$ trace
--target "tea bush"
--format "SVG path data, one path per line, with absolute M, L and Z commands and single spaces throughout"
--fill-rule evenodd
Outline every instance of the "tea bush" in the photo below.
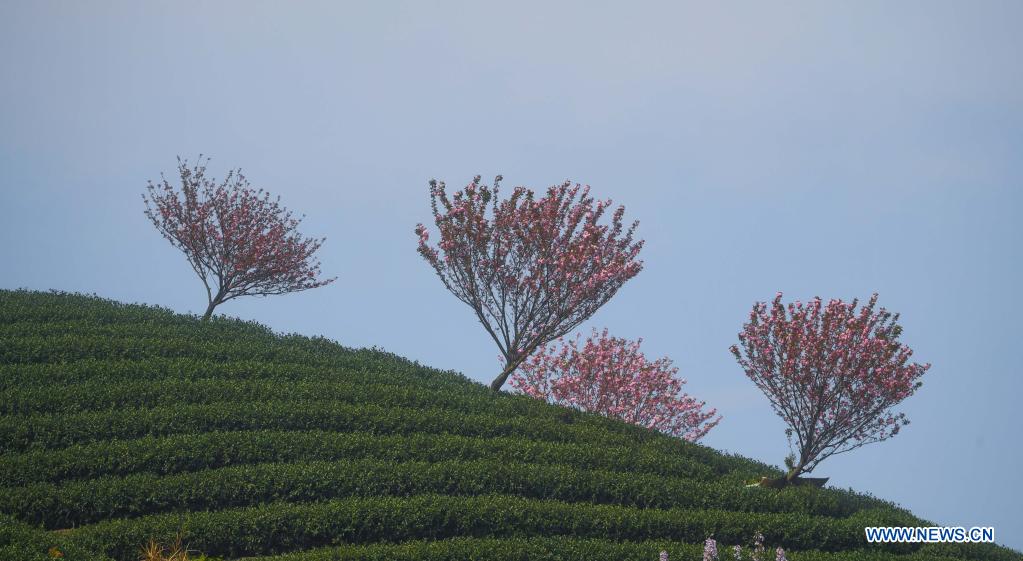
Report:
M 0 291 L 0 560 L 21 560 L 112 561 L 135 560 L 147 542 L 172 543 L 180 533 L 190 549 L 226 559 L 247 556 L 276 561 L 378 560 L 655 560 L 662 549 L 675 560 L 700 558 L 702 540 L 712 533 L 721 544 L 741 543 L 758 530 L 797 561 L 1019 560 L 1019 554 L 998 546 L 867 545 L 863 526 L 927 524 L 895 505 L 852 491 L 803 487 L 779 491 L 744 487 L 748 479 L 782 474 L 777 468 L 595 415 L 552 406 L 523 396 L 499 395 L 457 373 L 435 370 L 378 349 L 351 349 L 325 339 L 276 334 L 260 324 L 217 317 L 208 322 L 167 310 L 63 293 Z

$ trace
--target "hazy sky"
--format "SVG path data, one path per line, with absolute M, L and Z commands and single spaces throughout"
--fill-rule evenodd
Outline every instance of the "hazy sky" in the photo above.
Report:
M 206 294 L 182 256 L 154 230 L 142 213 L 145 181 L 174 172 L 175 157 L 213 156 L 209 169 L 217 177 L 240 165 L 254 184 L 281 195 L 285 206 L 306 215 L 303 232 L 328 238 L 321 252 L 324 272 L 340 278 L 328 287 L 283 297 L 231 301 L 218 310 L 289 332 L 321 334 L 352 346 L 376 346 L 487 382 L 498 372 L 497 350 L 466 307 L 449 294 L 415 251 L 414 225 L 430 218 L 427 181 L 435 177 L 459 188 L 477 174 L 539 189 L 569 178 L 627 206 L 627 218 L 639 219 L 646 268 L 583 328 L 607 326 L 617 337 L 642 338 L 649 357 L 670 356 L 688 380 L 687 390 L 725 415 L 704 443 L 779 465 L 787 452 L 783 425 L 728 352 L 752 304 L 784 290 L 787 299 L 880 297 L 880 304 L 902 314 L 903 339 L 931 369 L 903 408 L 913 423 L 894 439 L 826 460 L 815 472 L 837 484 L 891 499 L 942 525 L 994 525 L 998 541 L 1022 549 L 1020 377 L 1021 196 L 1023 132 L 1023 2 L 786 2 L 782 3 L 416 2 L 3 2 L 0 12 L 0 287 L 79 291 L 201 314 Z

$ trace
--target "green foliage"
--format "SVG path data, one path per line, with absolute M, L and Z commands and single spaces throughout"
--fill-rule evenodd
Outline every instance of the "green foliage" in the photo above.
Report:
M 106 546 L 106 552 L 116 558 L 124 558 L 140 539 L 170 540 L 183 527 L 189 545 L 205 552 L 229 557 L 273 553 L 335 544 L 474 536 L 515 537 L 564 535 L 629 541 L 655 538 L 695 543 L 712 534 L 725 543 L 741 542 L 760 528 L 769 543 L 795 549 L 843 550 L 863 546 L 864 539 L 861 521 L 788 513 L 772 514 L 680 509 L 652 509 L 491 495 L 470 497 L 424 494 L 407 497 L 357 497 L 323 502 L 303 503 L 278 502 L 245 508 L 163 514 L 103 522 L 76 530 L 79 539 Z M 890 550 L 908 551 L 916 547 L 901 545 L 885 547 Z
M 128 440 L 102 441 L 56 449 L 34 449 L 23 453 L 0 456 L 0 485 L 15 486 L 72 479 L 141 473 L 164 475 L 232 465 L 274 462 L 296 462 L 354 458 L 378 459 L 399 462 L 417 460 L 434 462 L 458 459 L 470 461 L 491 458 L 515 462 L 557 464 L 615 471 L 680 476 L 702 481 L 713 480 L 713 471 L 689 458 L 668 456 L 647 446 L 612 446 L 597 448 L 584 444 L 543 442 L 519 437 L 479 437 L 416 432 L 407 434 L 375 434 L 371 432 L 289 431 L 243 431 L 194 433 L 157 437 L 149 436 Z
M 268 463 L 230 467 L 171 475 L 144 474 L 73 481 L 60 485 L 35 484 L 13 489 L 0 497 L 0 510 L 17 514 L 20 519 L 57 528 L 77 526 L 115 517 L 136 516 L 167 511 L 200 510 L 252 505 L 275 501 L 304 502 L 351 496 L 411 496 L 430 493 L 470 496 L 485 493 L 500 493 L 532 498 L 656 508 L 691 508 L 773 513 L 807 513 L 826 516 L 847 516 L 854 513 L 855 504 L 842 500 L 840 495 L 797 487 L 780 492 L 746 488 L 727 483 L 631 472 L 591 470 L 575 465 L 523 463 L 500 459 L 459 460 L 405 462 L 366 459 L 296 463 Z
M 284 399 L 280 400 L 199 404 L 174 404 L 145 408 L 81 412 L 66 414 L 37 414 L 0 417 L 0 452 L 16 452 L 39 448 L 56 448 L 110 439 L 136 438 L 145 435 L 165 435 L 201 432 L 211 430 L 258 430 L 263 429 L 355 431 L 369 431 L 381 434 L 392 434 L 413 432 L 446 433 L 480 437 L 519 436 L 547 442 L 587 443 L 597 445 L 628 445 L 635 441 L 626 434 L 605 431 L 598 423 L 567 423 L 553 419 L 465 412 L 450 409 L 393 407 L 371 403 L 354 404 L 326 399 Z
M 97 552 L 95 548 L 84 547 L 65 536 L 34 527 L 8 514 L 0 514 L 0 559 L 14 561 L 54 561 L 55 557 L 68 561 L 109 561 L 110 557 Z
M 794 561 L 1019 560 L 1019 554 L 993 546 L 869 546 L 863 535 L 864 525 L 916 525 L 926 523 L 894 505 L 850 491 L 801 487 L 777 491 L 743 486 L 747 479 L 782 474 L 777 468 L 606 418 L 552 406 L 522 396 L 498 395 L 458 374 L 436 370 L 376 349 L 349 349 L 327 339 L 275 334 L 259 324 L 216 317 L 207 323 L 163 309 L 58 293 L 0 290 L 0 560 L 43 561 L 56 547 L 66 561 L 134 561 L 150 539 L 170 544 L 181 532 L 190 549 L 223 558 L 257 554 L 281 561 L 374 560 L 654 560 L 663 549 L 674 559 L 699 559 L 702 540 L 712 533 L 721 544 L 747 543 L 756 530 L 764 532 L 768 544 L 785 546 Z

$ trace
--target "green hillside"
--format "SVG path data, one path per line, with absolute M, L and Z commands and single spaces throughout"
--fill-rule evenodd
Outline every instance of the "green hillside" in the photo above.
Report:
M 626 424 L 549 405 L 521 396 L 499 395 L 459 374 L 435 370 L 379 350 L 350 349 L 324 339 L 276 335 L 259 324 L 217 318 L 207 324 L 163 309 L 66 294 L 0 290 L 0 560 L 49 559 L 54 545 L 68 561 L 99 559 L 134 560 L 151 537 L 168 544 L 181 531 L 190 549 L 215 557 L 313 561 L 341 559 L 410 560 L 655 560 L 663 548 L 673 560 L 700 560 L 704 538 L 714 535 L 726 560 L 732 544 L 748 544 L 759 529 L 770 547 L 783 546 L 792 560 L 1019 560 L 1021 555 L 995 546 L 867 546 L 863 526 L 926 524 L 893 504 L 849 491 L 801 488 L 779 491 L 742 486 L 750 478 L 781 473 L 774 468 Z

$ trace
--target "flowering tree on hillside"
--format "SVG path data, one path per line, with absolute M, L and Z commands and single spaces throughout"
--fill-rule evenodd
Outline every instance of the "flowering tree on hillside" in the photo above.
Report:
M 219 304 L 241 296 L 265 296 L 301 291 L 329 284 L 335 279 L 320 279 L 320 264 L 313 256 L 325 239 L 304 238 L 296 230 L 300 222 L 266 192 L 252 189 L 240 170 L 229 172 L 225 180 L 219 184 L 205 176 L 205 166 L 200 164 L 191 168 L 179 158 L 177 163 L 182 187 L 179 193 L 165 178 L 157 185 L 150 181 L 143 197 L 146 204 L 145 214 L 172 245 L 182 251 L 206 288 L 209 304 L 202 319 L 207 320 Z
M 595 313 L 628 280 L 640 272 L 643 263 L 636 258 L 644 242 L 632 240 L 637 221 L 623 231 L 624 206 L 616 208 L 609 225 L 598 223 L 612 201 L 598 201 L 589 195 L 589 188 L 567 183 L 551 187 L 541 199 L 524 187 L 515 188 L 508 199 L 499 200 L 499 175 L 491 188 L 481 184 L 478 175 L 466 188 L 449 197 L 442 182 L 430 181 L 430 191 L 434 220 L 440 234 L 440 244 L 432 248 L 426 226 L 418 224 L 419 253 L 433 267 L 447 289 L 471 308 L 501 352 L 505 366 L 490 386 L 497 392 L 509 376 L 536 348 L 568 333 Z
M 649 362 L 639 349 L 642 340 L 630 341 L 609 336 L 606 329 L 601 333 L 594 331 L 581 347 L 574 341 L 562 344 L 559 348 L 554 345 L 541 347 L 522 364 L 511 380 L 511 385 L 525 394 L 554 403 L 594 412 L 693 441 L 700 439 L 721 420 L 714 417 L 716 410 L 702 411 L 706 402 L 699 402 L 681 390 L 686 380 L 676 377 L 677 369 L 667 357 Z
M 896 322 L 899 316 L 881 308 L 875 313 L 876 293 L 856 312 L 857 300 L 847 303 L 833 299 L 824 307 L 819 297 L 805 305 L 797 301 L 784 306 L 779 292 L 770 307 L 764 302 L 756 303 L 739 337 L 741 346 L 733 345 L 730 349 L 747 375 L 768 398 L 775 411 L 789 426 L 786 431 L 791 441 L 794 436 L 797 449 L 785 462 L 789 470 L 785 479 L 790 482 L 802 473 L 810 472 L 827 457 L 892 437 L 909 422 L 903 413 L 894 414 L 891 409 L 921 386 L 919 379 L 931 364 L 908 363 L 913 351 L 897 341 L 902 329 Z

